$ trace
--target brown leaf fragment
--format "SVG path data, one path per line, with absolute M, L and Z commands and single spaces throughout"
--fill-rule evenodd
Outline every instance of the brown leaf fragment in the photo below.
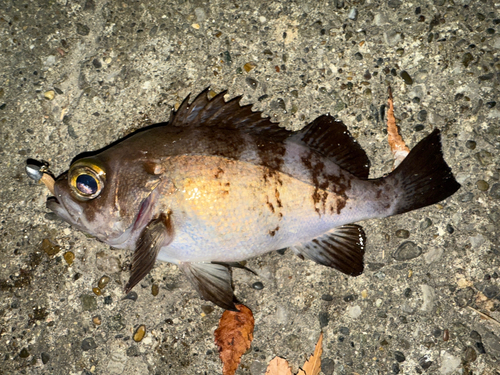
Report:
M 314 352 L 304 364 L 304 365 L 299 371 L 296 375 L 317 375 L 320 373 L 321 369 L 322 342 L 323 338 L 323 333 L 321 333 L 315 348 Z
M 387 111 L 387 122 L 388 140 L 394 159 L 393 170 L 397 167 L 408 154 L 410 150 L 406 145 L 403 140 L 399 133 L 394 114 L 394 106 L 392 92 L 390 85 L 388 91 L 388 105 L 389 107 Z
M 253 339 L 254 321 L 252 311 L 244 305 L 240 304 L 236 304 L 236 308 L 240 311 L 224 311 L 219 322 L 219 328 L 215 330 L 214 334 L 215 338 L 215 342 L 219 350 L 219 356 L 223 364 L 223 375 L 234 375 L 240 362 L 242 356 L 250 347 Z
M 292 375 L 291 369 L 287 361 L 284 359 L 276 356 L 273 360 L 271 360 L 266 371 L 265 375 Z

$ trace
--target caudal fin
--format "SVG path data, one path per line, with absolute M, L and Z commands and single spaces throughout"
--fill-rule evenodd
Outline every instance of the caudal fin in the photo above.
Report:
M 392 214 L 399 214 L 437 203 L 454 194 L 461 186 L 455 179 L 450 168 L 444 160 L 441 145 L 441 138 L 439 129 L 435 129 L 432 133 L 418 143 L 401 163 L 390 175 L 386 177 L 386 182 L 394 186 L 399 195 L 397 198 L 397 203 Z

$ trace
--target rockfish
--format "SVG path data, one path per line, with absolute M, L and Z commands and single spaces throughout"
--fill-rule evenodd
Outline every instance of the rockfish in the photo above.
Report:
M 131 274 L 125 291 L 131 290 L 152 268 L 157 260 L 175 263 L 204 300 L 211 301 L 224 309 L 235 309 L 230 267 L 241 266 L 241 261 L 283 248 L 289 248 L 303 257 L 353 276 L 362 274 L 365 237 L 362 227 L 353 223 L 372 218 L 380 218 L 403 213 L 436 203 L 452 195 L 460 187 L 443 158 L 439 130 L 435 130 L 417 144 L 400 165 L 384 178 L 368 179 L 370 162 L 366 154 L 342 122 L 329 115 L 322 115 L 300 131 L 290 132 L 251 110 L 251 105 L 239 106 L 240 96 L 225 103 L 224 92 L 209 100 L 207 89 L 189 104 L 189 95 L 168 122 L 147 127 L 89 156 L 77 157 L 68 170 L 55 180 L 54 196 L 47 199 L 47 207 L 70 224 L 115 248 L 133 250 Z

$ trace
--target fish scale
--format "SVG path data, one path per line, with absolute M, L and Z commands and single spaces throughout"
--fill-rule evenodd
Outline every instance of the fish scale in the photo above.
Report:
M 385 177 L 369 180 L 369 159 L 342 122 L 329 115 L 322 115 L 298 132 L 290 132 L 251 110 L 251 106 L 239 106 L 239 97 L 225 103 L 222 92 L 209 101 L 206 89 L 190 103 L 188 96 L 168 123 L 157 124 L 141 130 L 101 150 L 77 157 L 68 170 L 55 180 L 54 195 L 47 200 L 47 207 L 72 225 L 117 248 L 133 251 L 131 275 L 125 289 L 129 291 L 153 268 L 156 260 L 176 263 L 201 297 L 227 309 L 236 309 L 230 267 L 242 267 L 238 262 L 287 246 L 303 257 L 353 276 L 362 274 L 366 239 L 362 226 L 353 223 L 366 219 L 391 216 L 434 204 L 450 196 L 460 187 L 443 158 L 439 130 L 435 130 L 420 142 L 394 171 Z

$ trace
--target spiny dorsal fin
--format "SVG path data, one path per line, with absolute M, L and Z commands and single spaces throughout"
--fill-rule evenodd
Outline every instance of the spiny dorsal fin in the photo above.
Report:
M 198 127 L 215 127 L 223 129 L 240 130 L 246 133 L 274 139 L 272 140 L 283 140 L 289 136 L 290 132 L 274 123 L 267 118 L 262 116 L 262 112 L 258 111 L 252 111 L 252 105 L 241 106 L 239 103 L 243 96 L 238 96 L 225 103 L 224 96 L 227 91 L 224 91 L 218 94 L 212 99 L 208 99 L 208 95 L 209 89 L 207 88 L 196 97 L 190 105 L 189 102 L 189 96 L 184 100 L 179 108 L 171 117 L 170 124 L 174 126 L 185 127 L 191 126 Z
M 334 268 L 348 275 L 357 276 L 363 272 L 364 266 L 363 260 L 366 238 L 365 234 L 361 226 L 353 224 L 349 224 L 338 227 L 311 241 L 304 244 L 296 245 L 290 248 L 295 252 L 322 265 Z
M 370 162 L 365 152 L 358 143 L 351 135 L 342 121 L 334 119 L 331 115 L 322 115 L 304 128 L 296 133 L 291 137 L 291 141 L 305 144 L 305 145 L 328 158 L 347 171 L 360 178 L 367 179 L 369 174 Z

